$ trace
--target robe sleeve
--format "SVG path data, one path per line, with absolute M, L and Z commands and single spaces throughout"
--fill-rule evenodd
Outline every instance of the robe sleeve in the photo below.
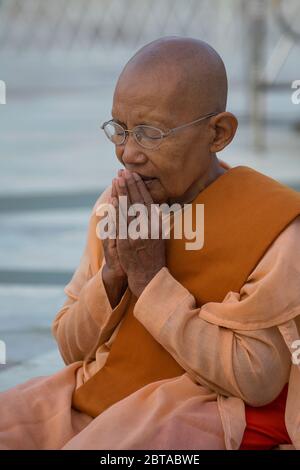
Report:
M 79 360 L 93 360 L 99 346 L 108 340 L 125 312 L 128 299 L 128 287 L 117 306 L 112 310 L 102 279 L 102 271 L 105 261 L 101 250 L 92 249 L 100 243 L 95 231 L 95 216 L 98 205 L 107 202 L 110 187 L 97 200 L 90 216 L 86 244 L 78 267 L 69 283 L 65 286 L 64 291 L 67 297 L 62 307 L 56 315 L 52 324 L 52 332 L 58 344 L 59 350 L 66 365 Z
M 299 281 L 300 277 L 300 218 L 298 217 L 273 243 L 239 292 L 229 292 L 221 303 L 210 302 L 198 308 L 194 296 L 172 276 L 166 267 L 162 268 L 143 291 L 135 306 L 134 315 L 152 335 L 176 360 L 194 380 L 225 396 L 236 396 L 253 406 L 262 406 L 274 400 L 288 381 L 292 362 L 290 352 L 280 332 L 280 324 L 291 315 L 300 315 Z M 239 325 L 243 324 L 243 317 L 248 318 L 250 314 L 254 320 L 250 328 L 233 328 L 222 325 L 224 318 L 236 320 Z M 273 318 L 272 326 L 255 328 L 256 320 L 266 317 Z

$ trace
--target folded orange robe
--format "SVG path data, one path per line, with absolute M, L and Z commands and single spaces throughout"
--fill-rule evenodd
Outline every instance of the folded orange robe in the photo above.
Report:
M 222 301 L 228 291 L 238 291 L 270 245 L 289 223 L 300 214 L 300 195 L 267 177 L 245 167 L 238 167 L 229 171 L 200 193 L 193 203 L 193 211 L 197 203 L 205 205 L 205 247 L 197 251 L 186 251 L 185 246 L 186 240 L 171 239 L 167 244 L 167 265 L 172 275 L 194 295 L 199 305 L 211 302 Z M 185 371 L 135 318 L 133 312 L 136 301 L 132 295 L 123 322 L 104 366 L 84 384 L 76 390 L 73 396 L 73 407 L 92 416 L 97 416 L 110 406 L 139 389 L 152 382 L 178 376 Z M 268 426 L 268 415 L 277 409 L 278 399 L 268 408 L 258 410 L 247 408 L 246 417 L 249 421 L 242 445 L 246 449 L 253 416 L 257 418 L 257 429 L 266 429 L 267 435 L 273 432 Z M 276 415 L 284 424 L 284 417 Z M 288 439 L 286 433 L 284 441 Z

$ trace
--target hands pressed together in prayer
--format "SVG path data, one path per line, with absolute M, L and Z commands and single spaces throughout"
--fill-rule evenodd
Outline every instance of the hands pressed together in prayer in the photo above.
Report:
M 109 203 L 113 205 L 117 214 L 116 225 L 116 238 L 107 238 L 102 240 L 106 264 L 104 266 L 102 274 L 105 287 L 110 301 L 113 308 L 117 305 L 126 288 L 127 284 L 134 295 L 138 298 L 147 285 L 166 263 L 165 246 L 165 241 L 162 237 L 162 233 L 161 218 L 158 219 L 159 225 L 158 238 L 151 238 L 151 224 L 153 224 L 153 218 L 151 221 L 151 205 L 153 202 L 151 195 L 142 179 L 137 173 L 133 173 L 127 170 L 119 170 L 118 177 L 113 180 L 112 185 L 111 197 Z M 120 238 L 119 229 L 119 218 L 123 216 L 123 220 L 127 225 L 127 229 L 134 217 L 123 212 L 124 208 L 120 202 L 119 196 L 127 197 L 127 204 L 128 208 L 133 204 L 140 203 L 147 209 L 148 224 L 147 222 L 148 232 L 145 238 L 138 237 L 137 239 L 130 238 L 130 231 L 125 239 Z

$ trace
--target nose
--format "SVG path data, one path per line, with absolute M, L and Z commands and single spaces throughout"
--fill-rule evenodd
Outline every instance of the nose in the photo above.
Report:
M 134 166 L 135 165 L 145 164 L 148 160 L 147 157 L 143 151 L 143 148 L 138 145 L 131 134 L 127 138 L 125 143 L 121 147 L 117 148 L 117 155 L 119 159 L 124 165 L 128 169 L 130 169 L 130 165 Z

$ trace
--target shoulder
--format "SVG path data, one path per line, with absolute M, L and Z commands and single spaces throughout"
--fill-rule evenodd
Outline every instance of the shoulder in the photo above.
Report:
M 272 247 L 273 246 L 277 246 L 282 251 L 283 249 L 283 251 L 294 246 L 300 246 L 300 215 L 299 215 L 287 226 L 285 228 L 276 239 L 273 243 Z
M 298 216 L 287 226 L 284 229 L 272 243 L 253 272 L 256 276 L 259 270 L 261 277 L 265 277 L 267 272 L 269 277 L 271 273 L 278 273 L 280 279 L 284 281 L 293 279 L 299 283 L 300 267 L 300 216 Z

